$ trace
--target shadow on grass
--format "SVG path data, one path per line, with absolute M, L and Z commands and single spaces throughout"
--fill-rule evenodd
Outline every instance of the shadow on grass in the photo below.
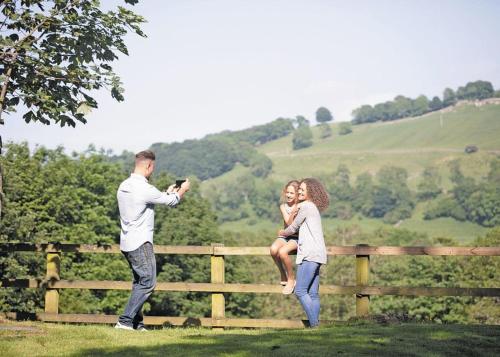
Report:
M 499 356 L 500 326 L 443 325 L 409 324 L 383 326 L 372 324 L 342 325 L 335 325 L 313 330 L 265 330 L 256 332 L 234 331 L 215 332 L 200 330 L 195 330 L 173 341 L 162 341 L 162 336 L 168 336 L 169 329 L 150 333 L 146 338 L 151 345 L 141 346 L 125 346 L 121 348 L 97 347 L 80 351 L 72 356 L 204 356 L 234 355 L 239 356 L 323 356 L 341 355 L 348 356 Z

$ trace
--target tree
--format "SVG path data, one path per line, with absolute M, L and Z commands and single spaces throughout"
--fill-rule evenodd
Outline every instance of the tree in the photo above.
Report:
M 443 106 L 443 104 L 441 100 L 438 96 L 434 96 L 430 102 L 429 104 L 429 108 L 431 111 L 435 111 L 441 109 Z
M 280 215 L 277 206 L 280 199 L 280 194 L 281 184 L 274 181 L 255 180 L 254 191 L 249 195 L 248 199 L 251 204 L 254 211 L 259 220 L 264 219 L 272 220 L 274 222 L 279 222 Z M 276 204 L 269 204 L 274 203 Z
M 0 242 L 19 241 L 27 243 L 54 242 L 67 242 L 83 244 L 118 243 L 120 230 L 116 194 L 117 187 L 128 174 L 122 171 L 118 163 L 109 163 L 105 157 L 91 150 L 83 154 L 68 157 L 61 148 L 54 150 L 38 148 L 31 154 L 27 144 L 8 144 L 6 153 L 0 160 L 5 168 L 6 201 L 4 218 L 0 223 Z M 208 201 L 200 197 L 198 181 L 193 181 L 190 192 L 175 209 L 160 205 L 155 209 L 157 216 L 155 220 L 155 244 L 200 245 L 223 241 L 218 231 L 215 213 L 210 208 Z M 73 280 L 130 280 L 130 271 L 124 258 L 115 254 L 85 254 L 65 253 L 61 261 L 64 277 Z M 63 289 L 61 293 L 61 313 L 76 313 L 80 312 L 116 314 L 122 309 L 128 298 L 128 292 Z M 204 257 L 166 255 L 158 255 L 157 260 L 159 281 L 184 281 L 207 282 L 210 275 L 209 260 Z M 156 291 L 146 308 L 152 314 L 210 313 L 209 295 L 200 293 L 183 293 L 163 294 Z M 0 255 L 0 277 L 5 278 L 35 278 L 44 277 L 44 255 L 9 253 Z M 0 311 L 32 312 L 43 307 L 43 291 L 36 289 L 16 289 L 0 289 Z M 250 313 L 251 295 L 239 296 L 227 296 L 232 313 Z M 161 173 L 152 183 L 160 188 L 168 187 L 175 179 L 171 176 Z M 233 278 L 236 267 L 229 261 L 226 272 L 228 280 Z M 236 197 L 241 194 L 241 186 L 233 190 Z M 245 187 L 249 185 L 243 180 L 238 180 Z M 239 272 L 240 281 L 246 280 Z M 273 188 L 278 196 L 280 190 Z M 274 197 L 265 203 L 275 201 Z
M 429 207 L 425 214 L 425 219 L 432 219 L 440 217 L 451 217 L 463 221 L 467 220 L 481 225 L 487 227 L 494 227 L 500 225 L 500 188 L 498 184 L 500 181 L 500 167 L 499 160 L 495 159 L 490 164 L 490 173 L 480 182 L 477 184 L 473 178 L 464 176 L 460 169 L 458 161 L 454 161 L 450 162 L 451 169 L 450 178 L 455 185 L 450 195 L 442 198 Z
M 309 127 L 310 126 L 310 122 L 304 116 L 298 115 L 300 116 L 296 116 L 296 119 L 295 117 L 294 121 L 297 127 L 301 127 L 305 126 Z
M 320 123 L 328 122 L 333 120 L 333 117 L 331 113 L 328 109 L 324 107 L 321 107 L 317 109 L 316 114 L 316 120 L 319 124 Z
M 292 140 L 293 150 L 297 150 L 308 147 L 312 146 L 313 142 L 312 139 L 313 137 L 311 129 L 307 126 L 302 126 L 297 128 L 294 132 Z
M 494 95 L 494 89 L 491 83 L 487 81 L 477 80 L 479 81 L 471 82 L 467 83 L 465 87 L 464 99 L 478 99 L 480 100 L 493 97 Z
M 110 64 L 118 58 L 117 52 L 129 54 L 123 38 L 130 30 L 141 36 L 145 36 L 139 26 L 145 22 L 144 18 L 121 6 L 115 11 L 103 12 L 99 7 L 99 1 L 83 0 L 50 1 L 38 0 L 25 1 L 3 0 L 0 6 L 0 10 L 4 18 L 0 20 L 0 125 L 5 124 L 1 114 L 14 112 L 20 105 L 25 111 L 23 118 L 26 123 L 37 121 L 47 125 L 53 122 L 62 126 L 75 126 L 77 122 L 86 123 L 85 115 L 98 105 L 89 92 L 105 87 L 110 89 L 112 97 L 119 101 L 123 100 L 123 89 L 119 78 L 114 72 Z M 0 166 L 0 215 L 3 195 L 2 180 L 3 170 Z M 123 0 L 127 3 L 134 5 L 139 0 Z M 0 155 L 2 150 L 2 141 L 0 135 Z
M 450 88 L 446 88 L 443 93 L 443 107 L 447 107 L 456 103 L 456 99 L 455 92 Z
M 331 127 L 327 123 L 323 123 L 319 125 L 320 134 L 320 138 L 323 139 L 327 139 L 325 138 L 331 137 L 332 133 Z
M 486 257 L 472 257 L 464 261 L 465 265 L 463 272 L 460 277 L 464 285 L 472 287 L 495 287 L 498 281 L 498 271 L 500 271 L 500 261 L 491 257 Z M 486 324 L 500 324 L 500 311 L 498 308 L 498 301 L 495 299 L 479 299 L 475 298 L 468 304 L 467 309 L 469 320 Z M 498 227 L 490 230 L 484 237 L 477 237 L 470 246 L 491 247 L 500 246 L 500 228 Z M 496 276 L 496 280 L 491 278 Z
M 428 99 L 425 95 L 421 95 L 415 99 L 412 104 L 412 116 L 419 116 L 424 114 L 429 111 L 429 103 Z
M 168 171 L 180 177 L 195 175 L 202 180 L 218 176 L 226 172 L 231 170 L 238 161 L 244 161 L 245 165 L 249 165 L 249 159 L 254 153 L 257 154 L 255 149 L 245 142 L 237 143 L 232 138 L 208 138 L 210 139 L 192 140 L 187 140 L 181 143 L 174 143 L 170 144 L 156 143 L 151 147 L 157 156 L 156 164 L 159 171 Z
M 217 229 L 217 223 L 215 214 L 210 208 L 208 201 L 202 198 L 198 190 L 198 185 L 195 181 L 192 190 L 186 195 L 178 206 L 174 209 L 161 205 L 155 208 L 155 244 L 174 245 L 208 245 L 214 242 L 221 242 L 222 238 Z M 210 281 L 210 262 L 205 257 L 170 255 L 157 255 L 158 281 L 178 282 L 182 281 L 201 282 Z M 151 308 L 149 313 L 153 315 L 208 315 L 210 310 L 210 296 L 199 292 L 179 293 L 166 293 L 155 292 L 150 299 Z M 158 187 L 166 187 L 173 181 L 173 177 L 162 173 L 153 183 Z M 239 299 L 235 296 L 227 296 L 228 300 Z M 238 297 L 246 301 L 249 296 Z
M 397 115 L 398 118 L 401 118 L 410 116 L 412 111 L 412 99 L 409 98 L 402 95 L 399 95 L 395 97 L 394 102 L 395 108 Z
M 99 1 L 84 0 L 48 1 L 39 0 L 23 1 L 6 0 L 1 3 L 0 10 L 4 17 L 0 26 L 2 33 L 0 37 L 1 53 L 0 72 L 1 76 L 0 109 L 0 124 L 3 124 L 2 112 L 11 113 L 21 106 L 25 112 L 22 117 L 26 122 L 37 121 L 47 125 L 52 122 L 64 126 L 75 126 L 77 122 L 86 123 L 85 115 L 93 108 L 97 108 L 97 102 L 91 95 L 92 91 L 102 88 L 110 89 L 112 97 L 119 101 L 123 101 L 123 89 L 119 78 L 114 72 L 110 63 L 118 59 L 118 53 L 129 55 L 124 39 L 129 30 L 141 36 L 145 36 L 139 26 L 145 22 L 144 18 L 121 6 L 115 11 L 102 11 L 99 6 Z M 129 4 L 135 4 L 139 0 L 124 0 Z
M 121 171 L 118 165 L 107 162 L 102 156 L 92 152 L 71 158 L 65 155 L 62 148 L 51 150 L 37 148 L 31 155 L 28 146 L 24 144 L 9 144 L 4 156 L 0 157 L 0 162 L 5 169 L 5 203 L 4 216 L 0 223 L 0 241 L 19 241 L 27 243 L 50 242 L 65 242 L 95 244 L 102 243 L 116 243 L 119 232 L 116 196 L 116 190 L 120 182 L 127 174 Z M 76 258 L 74 254 L 67 253 L 62 261 L 65 278 L 73 279 L 125 280 L 129 278 L 127 265 L 124 259 L 116 255 L 89 254 Z M 127 295 L 109 291 L 87 291 L 63 290 L 61 301 L 61 312 L 79 312 L 74 309 L 83 302 L 91 312 L 111 311 L 114 306 L 126 304 Z M 41 277 L 44 273 L 43 256 L 14 253 L 0 257 L 0 276 L 7 278 Z M 32 311 L 43 306 L 42 292 L 12 291 L 0 289 L 0 306 L 5 312 L 8 307 L 27 312 Z
M 428 200 L 434 198 L 441 193 L 440 183 L 441 181 L 441 177 L 437 168 L 433 167 L 429 167 L 424 170 L 422 174 L 422 178 L 421 182 L 417 186 L 417 197 L 421 200 Z
M 296 116 L 295 123 L 297 124 L 297 128 L 294 131 L 292 140 L 293 150 L 297 150 L 299 149 L 308 147 L 312 145 L 312 139 L 313 137 L 312 132 L 309 126 L 309 121 L 305 117 L 301 116 Z
M 257 146 L 290 134 L 294 128 L 292 119 L 279 118 L 267 124 L 253 126 L 244 130 L 234 131 L 226 131 L 216 134 L 207 135 L 207 138 L 229 137 L 234 139 L 239 142 L 246 142 L 253 146 Z
M 200 139 L 192 139 L 174 143 L 154 143 L 151 148 L 157 155 L 156 165 L 158 170 L 167 171 L 178 176 L 187 176 L 194 175 L 203 180 L 219 176 L 231 170 L 238 162 L 246 167 L 250 167 L 255 175 L 264 177 L 272 170 L 272 162 L 260 155 L 254 147 L 290 134 L 294 129 L 294 122 L 299 121 L 300 125 L 308 125 L 308 121 L 303 117 L 297 117 L 297 120 L 279 118 L 269 123 L 248 128 L 243 130 L 233 131 L 224 131 L 220 133 L 208 135 Z M 123 161 L 123 157 L 115 156 L 113 160 Z
M 377 122 L 378 121 L 382 120 L 384 121 L 389 119 L 388 115 L 387 114 L 386 107 L 385 103 L 377 103 L 373 108 L 373 114 Z
M 250 159 L 250 164 L 251 172 L 254 176 L 259 177 L 265 178 L 266 177 L 271 173 L 272 169 L 272 162 L 266 155 L 259 153 L 255 153 Z
M 382 217 L 386 223 L 395 223 L 400 220 L 411 216 L 414 205 L 411 193 L 407 185 L 407 181 L 408 175 L 405 169 L 397 167 L 390 167 L 383 166 L 377 174 L 378 183 L 373 192 L 373 206 L 370 215 L 373 217 Z
M 431 203 L 424 213 L 424 219 L 429 220 L 441 217 L 451 217 L 459 221 L 466 221 L 466 212 L 458 203 L 453 197 L 446 196 L 430 202 Z
M 360 107 L 353 110 L 352 114 L 353 118 L 352 123 L 356 125 L 357 124 L 359 124 L 376 121 L 376 120 L 373 114 L 374 114 L 374 110 L 372 106 L 370 105 L 364 105 Z
M 457 88 L 456 93 L 455 95 L 457 100 L 462 100 L 467 98 L 466 88 L 463 86 L 461 86 Z M 473 89 L 469 87 L 469 91 L 472 92 L 471 89 Z
M 357 176 L 354 190 L 353 195 L 353 209 L 368 217 L 373 207 L 373 190 L 374 186 L 372 177 L 367 171 Z
M 332 177 L 327 177 L 323 180 L 330 196 L 330 201 L 331 203 L 328 209 L 325 213 L 325 216 L 333 217 L 337 217 L 341 219 L 349 219 L 353 216 L 352 207 L 353 190 L 350 184 L 350 171 L 346 165 L 340 164 Z

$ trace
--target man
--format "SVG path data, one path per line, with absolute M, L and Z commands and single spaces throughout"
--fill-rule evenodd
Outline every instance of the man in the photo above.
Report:
M 188 179 L 178 187 L 171 185 L 165 192 L 161 192 L 147 181 L 155 169 L 155 155 L 150 149 L 136 154 L 134 171 L 131 176 L 120 184 L 117 193 L 121 224 L 120 249 L 128 262 L 133 274 L 133 282 L 132 291 L 124 312 L 120 317 L 115 327 L 120 329 L 146 331 L 143 323 L 142 306 L 152 293 L 156 284 L 156 263 L 153 248 L 154 214 L 154 204 L 165 204 L 172 207 L 177 205 L 182 197 L 190 188 L 190 183 Z

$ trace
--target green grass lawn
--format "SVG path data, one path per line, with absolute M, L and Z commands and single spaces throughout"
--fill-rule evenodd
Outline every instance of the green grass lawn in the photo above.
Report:
M 498 356 L 500 352 L 500 326 L 468 325 L 399 324 L 380 325 L 370 322 L 338 323 L 312 330 L 308 329 L 292 330 L 252 330 L 248 329 L 216 330 L 201 328 L 168 328 L 146 332 L 116 330 L 108 326 L 5 322 L 0 325 L 0 350 L 2 356 L 158 356 L 330 356 L 334 355 L 353 356 Z

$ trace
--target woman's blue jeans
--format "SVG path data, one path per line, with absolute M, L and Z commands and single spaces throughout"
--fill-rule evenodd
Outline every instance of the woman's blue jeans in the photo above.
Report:
M 133 275 L 133 280 L 132 291 L 124 312 L 119 318 L 119 323 L 136 329 L 144 326 L 143 321 L 142 307 L 154 290 L 156 283 L 156 263 L 152 243 L 146 242 L 137 249 L 129 252 L 122 252 L 127 260 L 132 271 Z
M 304 260 L 298 266 L 296 279 L 295 294 L 299 300 L 306 314 L 311 328 L 319 325 L 320 302 L 319 295 L 319 273 L 321 264 Z

